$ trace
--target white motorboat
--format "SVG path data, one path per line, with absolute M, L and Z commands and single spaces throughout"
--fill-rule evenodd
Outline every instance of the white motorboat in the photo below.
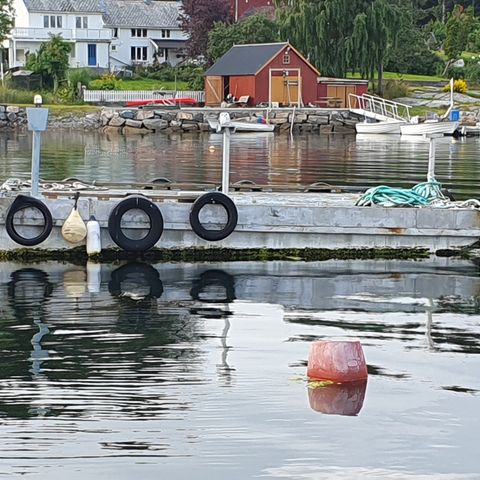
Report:
M 275 128 L 275 125 L 249 122 L 233 121 L 228 122 L 229 127 L 233 127 L 237 132 L 273 132 Z M 219 126 L 220 125 L 218 120 L 213 120 L 209 119 L 208 122 L 211 129 L 217 132 L 220 131 Z
M 428 121 L 428 120 L 422 123 L 415 123 L 405 124 L 399 127 L 402 135 L 430 135 L 434 134 L 453 135 L 457 129 L 459 125 L 459 121 Z
M 406 124 L 406 122 L 399 120 L 388 120 L 390 121 L 366 122 L 368 121 L 357 123 L 355 126 L 356 132 L 359 134 L 401 134 L 400 127 Z

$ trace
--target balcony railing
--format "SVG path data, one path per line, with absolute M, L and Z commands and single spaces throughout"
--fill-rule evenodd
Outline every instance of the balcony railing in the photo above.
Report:
M 14 28 L 12 32 L 12 37 L 17 40 L 48 40 L 50 34 L 61 35 L 66 40 L 111 40 L 112 36 L 112 33 L 110 29 L 57 29 L 35 28 Z

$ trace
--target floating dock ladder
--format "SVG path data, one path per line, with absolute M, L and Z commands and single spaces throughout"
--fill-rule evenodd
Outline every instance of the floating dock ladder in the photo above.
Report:
M 394 120 L 399 121 L 410 122 L 410 107 L 411 106 L 367 94 L 359 95 L 354 94 L 350 94 L 348 99 L 349 109 L 352 113 L 363 116 L 367 118 L 379 121 L 389 121 Z

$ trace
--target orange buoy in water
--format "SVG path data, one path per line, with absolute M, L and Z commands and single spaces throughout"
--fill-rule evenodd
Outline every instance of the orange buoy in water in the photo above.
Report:
M 308 360 L 307 375 L 309 379 L 324 380 L 329 380 L 341 383 L 366 379 L 368 376 L 367 368 L 362 347 L 359 341 L 319 341 L 312 343 Z

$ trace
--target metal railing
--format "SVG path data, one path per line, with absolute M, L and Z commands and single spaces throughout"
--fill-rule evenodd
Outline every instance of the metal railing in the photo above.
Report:
M 31 40 L 48 40 L 50 34 L 61 35 L 66 40 L 76 40 L 80 39 L 95 40 L 110 40 L 112 37 L 112 33 L 110 29 L 67 29 L 59 28 L 55 29 L 39 28 L 14 28 L 12 31 L 12 36 L 14 39 Z
M 367 94 L 359 95 L 353 94 L 349 94 L 349 98 L 348 101 L 350 110 L 362 110 L 366 112 L 397 120 L 410 121 L 410 110 L 411 106 L 379 97 Z
M 148 90 L 129 91 L 113 90 L 84 90 L 83 98 L 85 102 L 98 103 L 122 103 L 130 101 L 166 100 L 172 100 L 180 98 L 191 98 L 199 103 L 204 102 L 205 96 L 204 91 L 188 91 L 160 90 L 156 91 Z

